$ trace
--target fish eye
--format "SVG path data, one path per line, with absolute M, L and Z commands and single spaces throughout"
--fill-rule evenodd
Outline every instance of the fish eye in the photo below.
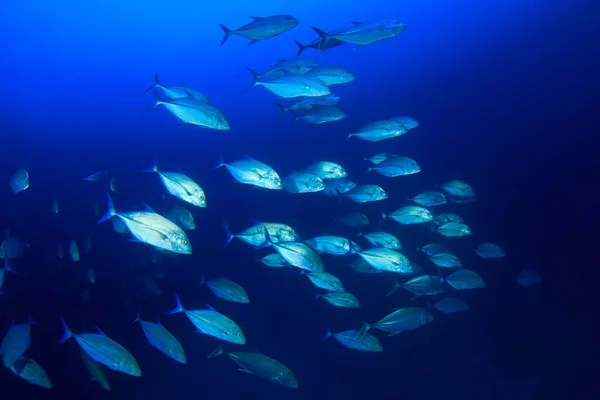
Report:
M 187 240 L 183 239 L 181 242 L 183 245 L 184 243 L 184 245 L 188 243 Z

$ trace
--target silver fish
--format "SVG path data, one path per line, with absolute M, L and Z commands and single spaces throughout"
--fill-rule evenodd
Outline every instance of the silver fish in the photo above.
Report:
M 301 120 L 306 122 L 310 124 L 317 125 L 330 122 L 338 121 L 346 118 L 346 114 L 342 110 L 337 107 L 333 106 L 315 106 L 302 115 L 298 115 L 294 114 L 294 120 L 292 126 L 296 121 Z
M 451 180 L 439 186 L 444 191 L 451 196 L 458 198 L 476 198 L 476 193 L 472 187 L 468 184 L 462 181 L 456 180 Z
M 328 179 L 335 179 L 344 178 L 348 175 L 345 169 L 339 164 L 333 162 L 325 161 L 319 161 L 321 162 L 316 162 L 308 166 L 304 171 L 318 176 L 323 180 Z
M 78 246 L 74 239 L 70 243 L 69 247 L 69 251 L 71 258 L 73 262 L 78 262 L 80 259 L 80 254 Z
M 110 392 L 111 388 L 110 385 L 106 377 L 103 369 L 102 364 L 96 362 L 82 349 L 80 349 L 80 354 L 85 366 L 91 374 L 91 379 L 95 381 L 106 390 Z
M 292 59 L 281 59 L 277 61 L 277 63 L 264 73 L 256 74 L 260 78 L 278 78 L 290 74 L 303 75 L 310 71 L 313 68 L 319 65 L 313 60 L 305 58 L 294 58 Z
M 367 161 L 371 162 L 372 164 L 377 165 L 389 158 L 394 157 L 398 157 L 398 155 L 391 153 L 381 152 L 383 153 L 378 153 L 375 155 L 369 158 L 365 157 L 364 159 Z
M 268 255 L 267 255 L 260 259 L 261 262 L 267 266 L 273 268 L 279 268 L 289 266 L 291 265 L 277 253 L 273 253 Z
M 279 223 L 270 223 L 256 222 L 255 224 L 243 231 L 237 234 L 233 234 L 229 230 L 227 223 L 223 223 L 223 228 L 227 236 L 224 246 L 225 247 L 230 243 L 233 238 L 237 238 L 244 242 L 253 246 L 261 246 L 266 242 L 265 229 L 266 228 L 271 238 L 275 242 L 289 242 L 300 241 L 301 239 L 297 232 L 294 229 L 287 225 Z
M 287 99 L 283 98 L 274 101 L 274 104 L 281 109 L 281 117 L 283 117 L 286 111 L 298 112 L 305 113 L 317 106 L 335 106 L 342 100 L 339 96 L 331 92 L 329 95 L 314 97 L 302 97 Z
M 252 22 L 246 24 L 239 28 L 232 30 L 221 24 L 218 24 L 225 33 L 220 45 L 223 45 L 231 35 L 235 35 L 250 39 L 249 45 L 254 44 L 261 40 L 276 36 L 286 32 L 298 25 L 298 20 L 290 15 L 282 14 L 284 15 L 276 15 L 265 17 L 261 17 L 251 16 Z
M 383 348 L 379 340 L 374 336 L 368 333 L 362 333 L 361 330 L 348 330 L 336 333 L 331 333 L 328 328 L 324 337 L 322 340 L 325 340 L 330 337 L 333 337 L 345 347 L 361 351 L 382 352 Z
M 417 224 L 421 223 L 425 223 L 431 221 L 433 217 L 432 213 L 428 209 L 418 206 L 404 206 L 389 214 L 382 214 L 382 219 L 389 218 L 403 225 Z
M 170 209 L 166 214 L 166 218 L 170 220 L 185 230 L 194 230 L 196 226 L 194 218 L 191 212 L 185 208 L 180 206 L 177 206 Z M 117 221 L 117 219 L 114 220 Z
M 250 157 L 248 157 L 228 163 L 227 163 L 221 158 L 218 164 L 212 169 L 216 169 L 224 166 L 234 178 L 240 183 L 252 185 L 268 189 L 277 190 L 283 189 L 283 184 L 280 177 L 274 169 L 269 166 Z
M 248 90 L 258 86 L 262 86 L 274 94 L 282 98 L 313 97 L 325 96 L 330 94 L 331 90 L 324 82 L 317 78 L 303 75 L 285 75 L 278 78 L 267 80 L 261 80 L 256 72 L 249 68 L 248 69 L 253 76 L 254 81 L 252 86 Z
M 451 222 L 464 223 L 464 219 L 457 214 L 451 213 L 442 213 L 440 214 L 436 215 L 434 219 L 430 222 L 438 227 L 444 224 Z
M 356 78 L 354 74 L 350 71 L 346 69 L 341 67 L 329 66 L 316 66 L 304 74 L 307 76 L 312 76 L 317 78 L 324 82 L 328 86 L 348 83 L 354 81 Z
M 358 254 L 368 263 L 374 268 L 389 272 L 407 275 L 415 273 L 415 271 L 411 263 L 406 256 L 394 250 L 382 247 L 373 248 L 361 251 L 351 248 L 349 252 Z
M 420 248 L 418 248 L 428 256 L 432 256 L 439 253 L 447 253 L 448 249 L 444 246 L 440 244 L 435 243 L 431 243 Z
M 52 389 L 52 384 L 45 370 L 34 360 L 25 356 L 14 362 L 10 367 L 11 372 L 30 383 L 48 389 Z
M 357 185 L 354 182 L 346 179 L 338 178 L 340 179 L 328 179 L 324 181 L 325 185 L 325 189 L 320 193 L 330 196 L 338 196 L 343 194 L 353 189 Z
M 475 272 L 470 270 L 462 269 L 452 273 L 451 275 L 445 278 L 445 282 L 457 290 L 467 290 L 485 287 L 485 282 L 481 276 Z
M 341 195 L 351 200 L 356 203 L 361 203 L 377 201 L 381 201 L 387 199 L 388 195 L 383 188 L 377 185 L 359 184 L 349 191 Z
M 226 278 L 222 277 L 206 280 L 205 281 L 202 275 L 199 285 L 206 284 L 213 293 L 219 298 L 233 302 L 242 303 L 249 303 L 250 301 L 249 297 L 245 289 L 241 285 Z
M 317 252 L 322 253 L 333 255 L 344 255 L 349 252 L 350 248 L 349 241 L 347 238 L 337 236 L 329 235 L 323 235 L 311 239 L 305 240 L 305 243 Z M 358 245 L 355 243 L 351 243 L 355 249 L 359 249 Z
M 499 246 L 492 243 L 486 242 L 477 247 L 476 252 L 481 258 L 488 259 L 497 259 L 505 257 L 505 253 L 503 249 Z
M 459 258 L 453 254 L 447 253 L 438 253 L 430 257 L 430 260 L 437 266 L 443 268 L 460 268 L 463 266 Z
M 397 156 L 399 157 L 390 157 L 377 164 L 372 167 L 368 168 L 368 172 L 372 170 L 386 177 L 393 177 L 409 175 L 419 173 L 421 169 L 417 162 L 410 158 Z
M 198 207 L 206 207 L 207 203 L 204 191 L 197 183 L 183 173 L 171 172 L 163 172 L 159 171 L 155 159 L 153 166 L 145 170 L 145 172 L 155 172 L 159 175 L 160 179 L 168 192 L 174 196 L 188 203 Z
M 142 320 L 139 314 L 133 322 L 134 323 L 138 322 L 142 325 L 143 332 L 150 344 L 162 353 L 176 361 L 185 364 L 187 361 L 184 349 L 178 340 L 159 322 L 156 323 Z
M 156 91 L 154 91 L 155 104 L 151 107 L 152 109 L 158 106 L 162 105 L 172 114 L 179 119 L 181 123 L 194 125 L 199 127 L 217 130 L 230 130 L 231 126 L 225 114 L 215 106 L 203 101 L 198 100 L 192 96 L 171 100 L 162 100 Z
M 462 237 L 471 235 L 472 233 L 471 229 L 466 225 L 462 223 L 450 222 L 437 227 L 437 232 L 446 237 Z
M 401 288 L 406 290 L 416 295 L 412 298 L 414 299 L 421 296 L 431 295 L 431 296 L 439 294 L 443 292 L 442 281 L 439 277 L 432 275 L 421 275 L 423 276 L 418 276 L 402 284 L 396 283 L 394 285 L 387 295 L 390 296 Z
M 345 290 L 344 286 L 340 279 L 333 275 L 329 273 L 325 272 L 317 272 L 305 273 L 303 270 L 303 274 L 307 276 L 312 283 L 317 287 L 321 289 L 333 292 L 344 292 Z
M 360 303 L 357 297 L 347 292 L 330 292 L 325 294 L 319 294 L 318 297 L 325 299 L 329 303 L 334 306 L 338 307 L 351 308 L 360 308 Z
M 30 179 L 28 171 L 24 169 L 18 169 L 10 180 L 9 185 L 14 194 L 18 194 L 18 193 L 27 189 L 30 185 Z
M 424 191 L 411 198 L 410 201 L 411 201 L 421 206 L 426 207 L 432 207 L 442 205 L 447 203 L 447 200 L 445 196 L 442 192 L 434 191 Z
M 325 189 L 325 184 L 321 178 L 313 174 L 303 172 L 299 172 L 295 171 L 283 178 L 283 189 L 291 193 L 313 193 L 321 191 Z
M 371 232 L 361 235 L 370 242 L 374 246 L 379 246 L 393 250 L 402 250 L 402 245 L 398 239 L 394 236 L 386 232 L 380 231 Z
M 397 20 L 379 20 L 367 22 L 352 22 L 352 26 L 337 33 L 329 34 L 317 28 L 312 27 L 323 40 L 331 38 L 337 39 L 347 43 L 355 44 L 357 48 L 369 44 L 392 38 L 405 30 L 407 25 Z
M 309 48 L 317 50 L 323 52 L 327 50 L 336 47 L 346 43 L 338 39 L 334 38 L 330 36 L 343 31 L 345 29 L 338 29 L 327 33 L 327 38 L 319 36 L 315 39 L 306 45 L 304 45 L 298 41 L 294 39 L 294 41 L 298 47 L 297 56 L 300 56 L 305 49 Z
M 354 133 L 350 133 L 345 136 L 348 141 L 352 137 L 356 137 L 363 140 L 371 142 L 375 142 L 400 136 L 405 134 L 409 131 L 403 124 L 391 119 L 389 120 L 384 120 L 372 122 L 363 127 L 358 131 Z
M 366 324 L 362 331 L 366 333 L 369 329 L 374 328 L 390 333 L 390 336 L 394 336 L 403 332 L 416 329 L 424 326 L 432 322 L 434 318 L 432 314 L 426 308 L 418 307 L 405 307 L 395 311 L 376 322 L 372 324 Z
M 185 82 L 181 81 L 181 85 L 167 86 L 160 83 L 158 76 L 158 74 L 155 74 L 155 80 L 154 85 L 149 88 L 144 92 L 148 92 L 157 88 L 161 89 L 162 91 L 169 100 L 176 100 L 190 97 L 190 96 L 199 101 L 203 102 L 210 103 L 208 99 L 205 95 L 198 91 L 194 89 L 189 87 Z
M 318 253 L 305 244 L 300 242 L 274 242 L 266 228 L 264 230 L 266 239 L 265 244 L 270 243 L 281 257 L 287 261 L 291 265 L 295 267 L 313 272 L 323 272 L 324 270 L 323 262 Z

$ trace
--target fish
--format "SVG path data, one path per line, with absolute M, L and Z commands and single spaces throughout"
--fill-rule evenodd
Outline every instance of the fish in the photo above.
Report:
M 347 134 L 345 139 L 348 140 L 352 137 L 356 137 L 363 140 L 371 142 L 376 142 L 404 135 L 409 131 L 403 124 L 393 119 L 383 120 L 368 123 L 356 132 Z
M 347 254 L 350 248 L 349 240 L 343 237 L 336 236 L 330 235 L 322 235 L 311 239 L 305 240 L 306 244 L 319 253 L 323 253 L 333 255 L 338 255 L 338 256 Z M 352 244 L 355 249 L 359 249 L 358 245 L 355 243 Z
M 317 298 L 322 298 L 332 305 L 337 307 L 350 308 L 359 308 L 360 304 L 359 300 L 353 294 L 346 292 L 329 292 L 329 293 L 317 295 Z
M 288 192 L 293 193 L 313 193 L 321 191 L 325 189 L 325 185 L 322 179 L 316 175 L 304 172 L 295 171 L 283 178 L 283 189 Z
M 318 253 L 302 242 L 274 242 L 269 233 L 266 227 L 264 227 L 265 241 L 264 245 L 270 243 L 281 257 L 291 265 L 295 267 L 313 272 L 324 272 L 323 262 Z
M 178 254 L 184 254 L 188 255 L 192 253 L 192 248 L 188 238 L 184 231 L 178 226 L 164 217 L 152 211 L 137 211 L 125 213 L 117 212 L 110 195 L 107 195 L 108 203 L 108 211 L 97 223 L 101 223 L 114 217 L 120 219 L 132 235 L 136 240 L 150 245 L 154 247 Z
M 440 277 L 432 275 L 422 275 L 411 279 L 403 284 L 395 283 L 391 290 L 388 292 L 387 296 L 390 296 L 396 292 L 400 288 L 404 289 L 414 294 L 413 300 L 414 299 L 420 296 L 424 296 L 429 295 L 433 296 L 438 294 L 443 293 L 442 280 Z
M 311 27 L 323 40 L 327 40 L 331 38 L 340 40 L 347 43 L 355 44 L 357 48 L 373 43 L 385 40 L 393 37 L 406 30 L 407 25 L 397 20 L 377 20 L 366 22 L 351 22 L 352 26 L 343 30 L 333 34 L 329 34 L 315 27 Z
M 271 382 L 285 387 L 294 388 L 298 388 L 298 381 L 290 369 L 281 363 L 261 353 L 239 352 L 225 352 L 219 344 L 218 346 L 207 358 L 213 358 L 223 354 L 226 355 L 240 366 L 240 371 L 262 378 Z
M 4 260 L 4 264 L 3 268 L 0 268 L 0 294 L 2 294 L 2 288 L 5 280 L 6 274 L 6 272 L 12 272 L 10 273 L 16 274 L 17 272 L 10 266 L 9 262 L 9 258 L 5 255 Z M 5 249 L 5 253 L 7 252 Z
M 449 284 L 452 287 L 457 290 L 469 290 L 478 288 L 482 288 L 486 286 L 484 279 L 480 275 L 473 271 L 465 269 L 462 269 L 454 272 L 446 278 L 445 277 L 445 282 Z
M 314 60 L 305 58 L 293 58 L 291 59 L 281 59 L 277 61 L 277 63 L 264 73 L 257 73 L 257 77 L 260 79 L 265 78 L 270 78 L 275 79 L 290 74 L 303 75 L 319 65 Z
M 107 177 L 108 176 L 108 172 L 106 171 L 101 171 L 94 173 L 82 179 L 85 181 L 89 181 L 96 182 Z
M 469 305 L 463 300 L 457 297 L 451 296 L 443 299 L 437 302 L 433 306 L 434 308 L 443 313 L 446 314 L 466 312 L 469 310 Z
M 458 180 L 451 180 L 438 186 L 449 195 L 461 199 L 473 199 L 476 197 L 476 193 L 472 186 L 462 181 Z
M 83 349 L 80 349 L 80 354 L 82 358 L 84 364 L 90 373 L 91 377 L 91 380 L 95 381 L 106 390 L 110 392 L 111 388 L 103 369 L 102 364 L 98 363 L 91 358 Z
M 305 172 L 313 174 L 319 177 L 324 180 L 329 179 L 338 179 L 347 177 L 348 175 L 345 169 L 339 164 L 333 162 L 325 161 L 321 161 L 310 164 L 305 170 Z
M 75 240 L 71 240 L 69 247 L 69 251 L 71 258 L 74 263 L 80 261 L 80 254 L 78 246 Z
M 439 253 L 448 253 L 449 251 L 446 247 L 440 244 L 435 243 L 431 243 L 429 244 L 424 246 L 418 249 L 423 252 L 428 256 L 432 256 Z
M 151 109 L 161 105 L 165 107 L 169 112 L 179 119 L 181 123 L 193 125 L 198 127 L 224 131 L 232 128 L 225 114 L 215 106 L 203 101 L 198 100 L 191 95 L 189 97 L 170 100 L 162 100 L 159 96 L 155 89 L 153 92 L 155 100 L 155 102 Z
M 497 259 L 505 257 L 505 253 L 503 249 L 499 246 L 493 243 L 485 242 L 476 248 L 476 252 L 481 258 L 488 259 Z
M 374 268 L 385 271 L 406 275 L 416 273 L 409 259 L 401 253 L 384 247 L 378 247 L 360 251 L 351 246 L 348 254 L 358 254 L 362 258 L 370 265 Z
M 248 71 L 252 74 L 254 82 L 246 91 L 258 86 L 261 86 L 281 98 L 316 97 L 325 96 L 331 94 L 331 90 L 324 82 L 317 78 L 309 76 L 292 74 L 268 80 L 261 80 L 258 73 L 247 66 Z
M 411 201 L 423 207 L 433 207 L 441 205 L 448 203 L 446 197 L 442 192 L 434 191 L 424 191 L 409 199 Z
M 449 222 L 442 225 L 437 228 L 437 232 L 439 232 L 442 236 L 449 237 L 461 237 L 468 236 L 472 234 L 471 228 L 462 223 L 453 222 Z
M 398 155 L 391 153 L 390 153 L 383 152 L 375 154 L 375 155 L 368 158 L 366 157 L 364 158 L 365 160 L 370 162 L 375 165 L 377 165 L 389 158 L 395 157 L 399 157 Z
M 380 231 L 376 231 L 360 235 L 366 239 L 374 246 L 379 246 L 393 250 L 402 250 L 402 245 L 398 239 L 394 236 L 386 232 Z
M 155 322 L 145 321 L 141 319 L 139 313 L 133 323 L 139 322 L 142 327 L 144 335 L 150 344 L 162 353 L 176 361 L 185 364 L 187 361 L 185 352 L 179 341 L 159 322 Z
M 24 356 L 13 363 L 10 367 L 10 371 L 14 374 L 30 383 L 46 389 L 52 389 L 52 384 L 46 372 L 36 361 L 29 357 Z
M 302 274 L 307 276 L 312 283 L 318 288 L 328 291 L 333 292 L 345 292 L 344 286 L 341 280 L 335 276 L 329 273 L 325 272 L 314 272 L 306 273 L 303 269 Z
M 341 195 L 351 200 L 356 203 L 363 203 L 368 202 L 381 201 L 387 199 L 388 195 L 383 188 L 377 185 L 363 184 L 357 184 L 354 188 L 347 192 Z
M 383 347 L 379 340 L 374 336 L 366 332 L 361 334 L 361 330 L 348 330 L 336 333 L 331 333 L 327 327 L 326 332 L 322 340 L 323 341 L 331 337 L 335 339 L 345 347 L 362 351 L 379 352 L 383 351 Z
M 320 51 L 321 53 L 329 49 L 334 48 L 340 46 L 346 42 L 329 36 L 340 32 L 344 29 L 339 29 L 327 33 L 327 39 L 320 36 L 310 42 L 306 45 L 304 45 L 298 41 L 294 39 L 294 41 L 298 47 L 297 57 L 301 55 L 304 50 L 308 48 L 314 49 Z
M 437 266 L 443 268 L 462 268 L 463 265 L 458 257 L 452 254 L 448 253 L 438 253 L 430 257 L 430 260 Z
M 265 17 L 250 16 L 253 21 L 244 25 L 239 28 L 232 30 L 221 24 L 219 24 L 224 33 L 224 36 L 220 45 L 223 45 L 231 35 L 236 35 L 252 40 L 247 44 L 251 45 L 257 43 L 258 41 L 280 35 L 292 29 L 298 25 L 298 20 L 292 16 L 284 14 Z
M 357 78 L 352 72 L 346 69 L 341 67 L 331 66 L 315 66 L 305 73 L 305 76 L 310 76 L 318 78 L 322 81 L 328 86 L 336 85 L 341 84 L 345 84 L 353 81 Z
M 317 125 L 330 122 L 338 121 L 346 118 L 346 114 L 342 110 L 337 107 L 333 106 L 322 106 L 318 105 L 313 107 L 302 115 L 298 115 L 291 111 L 294 115 L 293 126 L 296 121 L 300 120 L 304 121 L 310 124 Z
M 241 328 L 232 320 L 224 315 L 219 313 L 211 308 L 204 310 L 185 310 L 176 294 L 176 307 L 172 310 L 168 312 L 169 315 L 181 312 L 183 312 L 192 324 L 199 330 L 195 333 L 205 334 L 235 344 L 245 344 L 245 336 Z
M 431 221 L 433 218 L 433 214 L 427 209 L 423 207 L 419 206 L 403 206 L 389 214 L 382 214 L 382 219 L 389 218 L 403 225 L 407 225 L 425 223 Z
M 364 213 L 358 212 L 350 212 L 335 221 L 339 222 L 348 227 L 356 227 L 369 225 L 370 222 L 368 218 Z
M 143 172 L 156 172 L 159 176 L 161 181 L 169 193 L 183 201 L 198 207 L 206 207 L 207 205 L 206 196 L 204 190 L 194 181 L 183 173 L 173 172 L 163 172 L 159 171 L 155 160 L 152 166 Z
M 0 258 L 8 257 L 10 259 L 20 258 L 23 254 L 27 246 L 23 241 L 16 237 L 8 235 L 0 244 Z
M 181 85 L 167 86 L 160 83 L 159 78 L 157 73 L 155 75 L 154 85 L 149 88 L 144 92 L 148 92 L 157 89 L 161 89 L 165 96 L 170 100 L 176 100 L 180 99 L 189 98 L 190 96 L 199 101 L 207 103 L 211 103 L 205 95 L 198 91 L 194 89 L 189 87 L 185 82 L 181 81 Z
M 420 172 L 421 169 L 417 162 L 410 158 L 397 156 L 399 157 L 390 157 L 373 166 L 368 168 L 367 172 L 372 170 L 386 177 L 394 177 L 412 175 Z
M 217 169 L 224 166 L 234 178 L 238 182 L 267 189 L 275 190 L 279 190 L 283 189 L 283 183 L 277 172 L 269 166 L 248 156 L 247 157 L 226 164 L 221 156 L 218 164 L 212 169 Z
M 9 185 L 14 194 L 17 194 L 29 188 L 30 184 L 30 177 L 28 171 L 24 169 L 18 169 L 10 180 Z
M 324 180 L 325 185 L 325 189 L 320 193 L 330 196 L 338 196 L 346 193 L 356 187 L 356 183 L 352 181 L 346 179 L 340 178 L 334 179 L 328 179 Z
M 245 289 L 241 285 L 226 278 L 220 277 L 208 280 L 205 280 L 201 272 L 201 278 L 199 286 L 206 284 L 213 293 L 218 297 L 225 300 L 238 303 L 249 303 L 250 301 L 249 297 Z
M 30 316 L 28 322 L 21 324 L 12 324 L 3 339 L 0 349 L 0 353 L 2 357 L 3 364 L 7 369 L 20 358 L 21 358 L 26 351 L 31 347 L 31 325 L 36 324 Z
M 84 351 L 95 361 L 106 366 L 110 369 L 134 376 L 141 376 L 142 372 L 135 358 L 122 346 L 108 337 L 98 329 L 98 333 L 92 334 L 90 333 L 77 335 L 72 333 L 65 321 L 61 318 L 64 334 L 58 343 L 63 343 L 69 340 L 70 338 L 74 338 L 80 348 Z
M 420 328 L 432 322 L 434 318 L 430 311 L 422 307 L 404 307 L 397 310 L 378 321 L 372 324 L 366 324 L 361 331 L 363 334 L 367 332 L 372 328 L 378 329 L 390 333 L 390 336 L 394 336 L 403 332 Z
M 464 221 L 462 217 L 457 214 L 451 213 L 442 213 L 435 216 L 431 223 L 439 227 L 440 226 L 450 222 L 464 223 Z
M 223 223 L 223 228 L 227 236 L 224 246 L 225 248 L 235 237 L 246 243 L 256 247 L 261 246 L 266 243 L 265 228 L 266 228 L 271 238 L 275 242 L 299 242 L 301 239 L 297 232 L 291 227 L 287 225 L 279 223 L 265 223 L 257 221 L 255 224 L 243 231 L 237 234 L 231 233 L 226 222 Z M 268 247 L 271 244 L 267 243 Z
M 54 200 L 50 208 L 50 210 L 51 214 L 55 216 L 58 215 L 59 211 L 59 205 L 57 200 Z
M 277 253 L 272 253 L 261 258 L 260 261 L 267 266 L 273 268 L 277 268 L 289 266 L 291 265 L 282 257 Z
M 115 176 L 111 176 L 109 180 L 109 188 L 111 191 L 112 192 L 117 195 L 120 193 L 121 187 L 116 177 Z
M 275 100 L 274 104 L 281 109 L 280 117 L 282 118 L 288 110 L 295 113 L 305 113 L 318 106 L 335 106 L 342 100 L 339 96 L 333 93 L 328 95 L 313 97 L 308 97 L 284 98 Z
M 357 273 L 374 274 L 384 273 L 385 271 L 372 267 L 365 259 L 361 258 L 355 258 L 350 261 L 348 265 Z
M 87 268 L 87 273 L 88 279 L 91 284 L 94 284 L 95 282 L 95 274 L 93 268 Z
M 166 213 L 165 217 L 180 227 L 185 230 L 194 230 L 196 227 L 194 218 L 191 212 L 185 208 L 180 206 L 177 206 L 172 208 Z
M 538 272 L 534 270 L 530 269 L 524 269 L 518 274 L 516 278 L 516 282 L 520 285 L 525 287 L 532 286 L 540 284 L 542 279 Z

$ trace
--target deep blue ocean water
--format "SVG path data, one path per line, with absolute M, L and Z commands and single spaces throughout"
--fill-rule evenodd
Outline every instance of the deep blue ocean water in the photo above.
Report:
M 0 5 L 3 46 L 0 73 L 4 93 L 0 106 L 0 199 L 0 228 L 28 242 L 32 248 L 12 263 L 19 275 L 8 275 L 0 299 L 0 335 L 30 315 L 36 320 L 29 355 L 45 368 L 54 386 L 51 392 L 29 385 L 6 370 L 0 372 L 1 399 L 177 399 L 181 398 L 282 399 L 537 399 L 598 398 L 600 392 L 593 378 L 599 372 L 597 243 L 599 176 L 597 116 L 600 57 L 599 6 L 592 1 L 541 0 L 309 1 L 286 3 L 261 0 L 252 2 L 148 1 L 35 2 L 28 0 Z M 372 354 L 348 350 L 332 339 L 320 342 L 327 326 L 334 332 L 358 327 L 412 302 L 405 292 L 386 299 L 392 280 L 358 275 L 346 267 L 347 259 L 323 256 L 326 264 L 362 302 L 361 310 L 335 309 L 315 298 L 315 289 L 294 271 L 272 270 L 255 262 L 264 253 L 236 240 L 224 249 L 223 220 L 237 233 L 257 220 L 289 223 L 306 239 L 326 232 L 343 236 L 356 233 L 332 222 L 349 211 L 363 211 L 374 221 L 406 202 L 406 197 L 453 178 L 468 181 L 479 193 L 476 203 L 449 205 L 443 211 L 460 213 L 474 230 L 473 236 L 451 244 L 458 255 L 486 278 L 487 288 L 465 294 L 472 310 L 462 315 L 440 316 L 429 326 L 391 338 L 378 331 L 385 352 Z M 321 53 L 309 50 L 302 54 L 322 64 L 343 66 L 356 74 L 356 81 L 335 88 L 348 118 L 318 127 L 280 117 L 272 94 L 258 87 L 243 93 L 253 82 L 245 67 L 266 71 L 277 59 L 295 57 L 294 38 L 305 44 L 316 36 L 309 26 L 336 29 L 353 20 L 401 19 L 409 28 L 395 38 L 354 50 L 350 44 Z M 197 228 L 189 233 L 193 256 L 160 255 L 162 297 L 146 294 L 137 280 L 153 262 L 149 246 L 129 242 L 107 224 L 97 226 L 92 204 L 104 211 L 108 182 L 82 182 L 83 177 L 103 169 L 119 180 L 122 192 L 114 197 L 118 209 L 133 210 L 148 202 L 160 213 L 181 202 L 166 193 L 156 175 L 142 173 L 156 156 L 160 170 L 185 172 L 206 190 L 208 208 L 194 210 Z M 385 202 L 360 205 L 316 195 L 299 195 L 263 190 L 235 183 L 225 169 L 211 170 L 221 156 L 230 161 L 247 154 L 286 174 L 321 159 L 339 162 L 356 181 L 382 185 L 390 196 Z M 206 302 L 242 325 L 247 338 L 246 350 L 263 352 L 291 367 L 301 387 L 286 389 L 237 371 L 236 365 L 224 357 L 207 360 L 217 341 L 194 333 L 184 315 L 165 316 L 173 306 L 176 291 L 187 308 L 202 308 Z M 140 379 L 107 370 L 111 393 L 90 381 L 74 341 L 59 346 L 61 315 L 77 333 L 97 326 L 135 355 L 144 373 Z M 206 95 L 227 115 L 233 129 L 223 132 L 181 126 L 162 106 L 149 111 L 154 98 L 143 91 L 152 84 L 155 72 L 166 85 L 183 80 Z M 233 28 L 247 23 L 250 15 L 292 14 L 301 22 L 294 30 L 248 47 L 247 40 L 232 36 L 222 47 L 219 22 Z M 179 365 L 148 345 L 139 326 L 130 324 L 139 310 L 145 319 L 160 319 L 185 347 L 188 365 Z M 422 126 L 402 137 L 372 144 L 344 137 L 370 121 L 398 115 L 412 115 Z M 368 164 L 363 157 L 390 150 L 417 159 L 423 171 L 415 176 L 387 179 L 372 172 L 363 177 Z M 249 305 L 227 303 L 197 284 L 201 268 L 207 277 L 226 276 L 244 285 L 252 299 Z M 425 228 L 405 229 L 385 220 L 381 226 L 399 235 L 410 258 L 425 265 L 428 261 L 413 248 L 435 239 Z M 90 234 L 94 248 L 77 263 L 55 257 L 57 243 L 82 242 Z M 501 244 L 509 256 L 494 263 L 482 263 L 471 249 L 486 240 Z M 29 170 L 32 187 L 14 196 L 7 183 L 18 167 Z M 513 278 L 525 267 L 541 272 L 542 286 L 519 288 Z M 87 284 L 87 267 L 96 270 L 97 283 Z M 58 217 L 48 212 L 54 199 L 61 205 Z M 90 301 L 80 301 L 83 288 L 90 290 Z

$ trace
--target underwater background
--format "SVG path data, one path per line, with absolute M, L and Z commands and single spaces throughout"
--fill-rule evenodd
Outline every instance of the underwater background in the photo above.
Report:
M 52 391 L 29 385 L 6 370 L 0 373 L 2 399 L 161 399 L 165 398 L 302 399 L 424 399 L 444 397 L 467 399 L 592 399 L 600 396 L 594 377 L 599 371 L 597 245 L 600 161 L 597 116 L 600 57 L 599 5 L 594 1 L 520 0 L 328 1 L 278 2 L 141 1 L 37 2 L 27 0 L 0 5 L 3 52 L 0 67 L 4 94 L 0 102 L 0 197 L 0 228 L 28 243 L 29 249 L 11 264 L 19 273 L 7 275 L 0 301 L 0 333 L 33 317 L 30 357 L 35 358 L 52 379 Z M 390 338 L 376 333 L 384 345 L 383 353 L 357 352 L 330 340 L 320 342 L 327 327 L 334 332 L 359 327 L 407 304 L 428 305 L 403 293 L 385 297 L 394 280 L 359 275 L 346 267 L 347 258 L 324 258 L 325 263 L 361 301 L 361 309 L 334 308 L 315 298 L 316 290 L 295 271 L 269 269 L 256 260 L 267 253 L 236 240 L 224 249 L 223 220 L 236 233 L 258 221 L 285 222 L 307 238 L 327 233 L 349 236 L 359 233 L 333 221 L 352 210 L 366 213 L 375 227 L 382 212 L 392 212 L 414 194 L 454 178 L 466 181 L 477 190 L 477 202 L 448 205 L 444 211 L 461 213 L 475 234 L 452 244 L 457 254 L 486 278 L 486 288 L 467 293 L 470 312 L 439 316 L 428 326 Z M 323 65 L 335 65 L 352 70 L 357 80 L 335 88 L 347 119 L 315 126 L 280 118 L 274 95 L 260 88 L 244 91 L 254 83 L 246 67 L 265 72 L 279 59 L 294 58 L 298 49 L 292 38 L 304 43 L 316 38 L 310 26 L 337 29 L 355 20 L 399 19 L 409 27 L 396 37 L 356 49 L 345 45 L 320 53 L 310 49 L 301 54 Z M 161 214 L 179 201 L 166 193 L 156 175 L 142 173 L 156 158 L 161 170 L 182 171 L 201 185 L 207 195 L 208 207 L 193 210 L 197 228 L 187 233 L 194 250 L 191 256 L 152 253 L 148 246 L 128 242 L 108 224 L 95 224 L 94 203 L 105 213 L 108 182 L 82 182 L 83 178 L 102 169 L 118 179 L 120 190 L 113 196 L 117 209 L 134 210 L 146 202 Z M 264 190 L 234 182 L 224 169 L 212 170 L 221 157 L 232 161 L 246 154 L 268 164 L 283 175 L 321 159 L 342 163 L 351 178 L 385 187 L 390 199 L 361 205 L 313 194 L 301 195 Z M 175 292 L 187 307 L 202 308 L 206 302 L 244 327 L 247 340 L 244 351 L 263 351 L 292 369 L 300 385 L 293 390 L 238 372 L 235 364 L 224 357 L 207 360 L 217 340 L 196 333 L 183 315 L 165 316 L 175 305 Z M 90 381 L 74 341 L 58 345 L 62 332 L 59 316 L 76 332 L 93 330 L 95 325 L 134 354 L 144 373 L 138 378 L 107 370 L 111 392 Z M 179 124 L 145 92 L 157 73 L 164 84 L 183 81 L 205 94 L 228 118 L 232 130 L 218 131 Z M 233 36 L 221 47 L 223 33 L 218 24 L 237 27 L 250 21 L 247 17 L 279 14 L 292 14 L 300 23 L 293 30 L 249 46 L 247 40 Z M 188 357 L 186 366 L 176 363 L 149 346 L 139 326 L 130 324 L 139 311 L 145 319 L 159 320 L 180 340 Z M 374 144 L 344 137 L 370 121 L 410 114 L 421 126 L 402 137 Z M 423 169 L 418 175 L 391 179 L 367 171 L 366 157 L 388 150 L 415 158 Z M 253 300 L 246 306 L 215 299 L 207 287 L 198 287 L 201 269 L 206 277 L 226 276 L 244 286 Z M 411 260 L 428 265 L 416 248 L 438 238 L 426 229 L 402 229 L 389 220 L 380 225 L 398 234 Z M 92 236 L 93 248 L 77 263 L 56 257 L 57 245 Z M 154 263 L 162 269 L 161 295 L 150 295 L 139 282 L 142 266 Z M 471 251 L 485 240 L 500 244 L 508 256 L 490 264 Z M 15 196 L 8 183 L 18 168 L 25 168 L 31 176 L 31 187 Z M 541 285 L 523 288 L 514 279 L 523 268 L 536 269 L 542 277 Z M 89 284 L 85 269 L 94 268 L 97 282 Z M 61 206 L 57 216 L 49 211 L 54 200 Z M 82 302 L 82 290 L 88 290 L 89 300 Z

